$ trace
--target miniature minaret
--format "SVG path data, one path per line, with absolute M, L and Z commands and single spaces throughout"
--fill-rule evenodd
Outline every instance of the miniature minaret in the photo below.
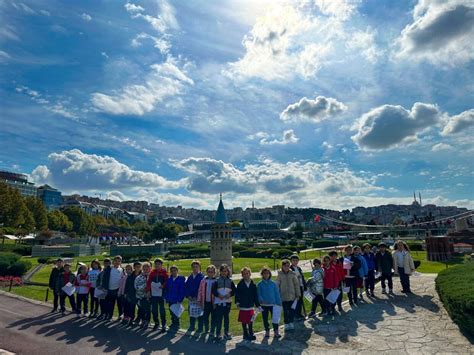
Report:
M 217 211 L 214 225 L 211 228 L 211 263 L 218 268 L 223 264 L 227 264 L 232 269 L 232 232 L 231 227 L 228 221 L 222 200 L 222 194 L 220 194 L 220 199 Z

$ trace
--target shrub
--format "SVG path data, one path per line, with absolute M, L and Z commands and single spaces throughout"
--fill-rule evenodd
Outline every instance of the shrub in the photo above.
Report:
M 436 289 L 447 311 L 454 322 L 458 324 L 461 328 L 474 336 L 474 263 L 467 263 L 460 265 L 454 266 L 440 272 L 436 279 Z
M 2 252 L 0 255 L 0 276 L 21 276 L 31 267 L 31 263 L 28 261 L 20 260 L 20 255 L 8 252 Z
M 75 255 L 74 253 L 70 252 L 64 252 L 66 253 L 61 253 L 60 256 L 63 257 L 69 258 L 70 257 L 74 257 Z
M 408 243 L 408 248 L 409 246 L 410 251 L 423 251 L 423 247 L 421 243 Z
M 49 258 L 43 257 L 41 257 L 37 259 L 38 263 L 41 264 L 48 264 L 49 262 Z
M 26 261 L 18 261 L 10 265 L 10 266 L 7 271 L 7 275 L 11 276 L 15 276 L 19 277 L 24 275 L 31 266 L 31 263 Z
M 421 261 L 419 260 L 414 260 L 414 265 L 416 270 L 421 264 Z
M 325 240 L 317 240 L 312 243 L 312 247 L 315 248 L 326 248 L 336 246 L 340 245 L 339 244 L 337 241 Z

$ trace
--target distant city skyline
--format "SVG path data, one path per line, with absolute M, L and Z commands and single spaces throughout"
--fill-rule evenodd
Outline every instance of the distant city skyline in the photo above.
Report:
M 188 1 L 99 1 L 65 4 L 57 0 L 47 1 L 32 0 L 1 2 L 0 49 L 0 141 L 0 169 L 24 173 L 38 185 L 48 184 L 67 195 L 76 193 L 118 200 L 144 200 L 162 205 L 214 209 L 222 192 L 226 208 L 279 205 L 335 209 L 412 203 L 414 191 L 421 192 L 423 203 L 474 208 L 474 89 L 473 2 L 466 0 L 428 1 L 327 0 L 273 1 L 268 0 Z

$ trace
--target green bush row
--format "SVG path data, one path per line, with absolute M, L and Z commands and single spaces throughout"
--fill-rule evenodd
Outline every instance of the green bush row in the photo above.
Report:
M 436 289 L 446 309 L 453 321 L 459 325 L 459 327 L 474 336 L 474 263 L 468 261 L 468 263 L 451 267 L 440 272 L 436 279 Z
M 11 244 L 0 244 L 0 252 L 12 252 L 18 254 L 22 256 L 26 256 L 31 255 L 32 251 L 32 247 L 27 245 Z

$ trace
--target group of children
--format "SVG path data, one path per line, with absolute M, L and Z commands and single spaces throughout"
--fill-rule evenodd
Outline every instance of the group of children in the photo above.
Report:
M 302 270 L 298 265 L 299 259 L 296 254 L 282 261 L 282 266 L 274 282 L 270 268 L 261 268 L 261 281 L 255 284 L 251 277 L 251 269 L 245 266 L 241 271 L 241 280 L 235 285 L 231 278 L 232 274 L 228 265 L 221 265 L 218 270 L 213 264 L 206 267 L 206 275 L 202 274 L 200 262 L 195 260 L 191 263 L 192 273 L 186 278 L 180 275 L 177 265 L 171 266 L 169 272 L 163 267 L 163 260 L 159 258 L 154 261 L 154 267 L 148 262 L 136 262 L 123 268 L 121 256 L 103 260 L 103 265 L 97 260 L 92 261 L 90 268 L 80 263 L 76 276 L 71 270 L 71 265 L 58 258 L 50 276 L 49 285 L 54 294 L 53 312 L 58 311 L 58 302 L 61 312 L 65 313 L 65 298 L 69 299 L 71 307 L 79 316 L 88 314 L 101 320 L 111 320 L 116 304 L 119 317 L 126 326 L 148 328 L 153 317 L 154 329 L 162 332 L 179 330 L 180 318 L 184 310 L 182 303 L 187 298 L 190 321 L 188 332 L 207 333 L 217 341 L 222 340 L 222 327 L 225 340 L 230 338 L 229 319 L 233 299 L 239 310 L 238 320 L 242 325 L 245 340 L 255 340 L 253 323 L 257 315 L 261 312 L 265 331 L 265 337 L 269 337 L 271 327 L 275 338 L 280 338 L 279 323 L 282 314 L 286 330 L 294 329 L 293 321 L 303 318 L 305 297 L 313 303 L 308 317 L 314 317 L 319 303 L 322 316 L 335 313 L 336 306 L 342 312 L 342 293 L 346 291 L 351 305 L 356 304 L 362 295 L 363 279 L 368 297 L 374 296 L 375 273 L 380 272 L 382 285 L 382 293 L 386 293 L 385 282 L 388 281 L 389 293 L 393 290 L 392 275 L 392 254 L 382 242 L 376 255 L 369 244 L 363 246 L 363 253 L 359 247 L 346 246 L 344 257 L 339 258 L 335 250 L 321 260 L 314 258 L 312 276 L 306 281 Z M 168 304 L 171 321 L 168 329 L 164 303 Z M 330 293 L 338 293 L 336 297 L 330 302 Z

